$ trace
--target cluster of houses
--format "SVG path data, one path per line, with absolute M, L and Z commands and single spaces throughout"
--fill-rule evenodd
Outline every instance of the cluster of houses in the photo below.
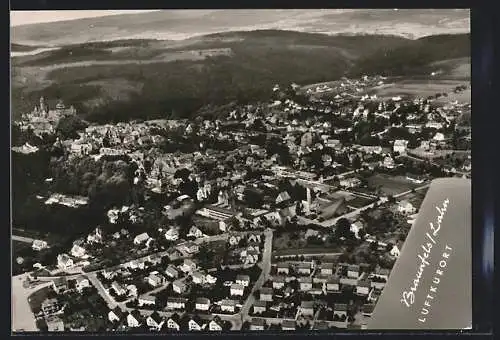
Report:
M 133 310 L 129 312 L 124 312 L 118 307 L 108 312 L 108 320 L 114 324 L 117 330 L 130 329 L 144 327 L 152 331 L 157 331 L 178 332 L 182 330 L 195 331 L 221 331 L 226 328 L 225 323 L 217 316 L 213 317 L 209 320 L 205 319 L 201 319 L 198 315 L 190 316 L 187 320 L 183 320 L 179 315 L 175 313 L 167 317 L 165 313 L 153 312 L 148 315 L 141 314 L 138 310 Z
M 272 275 L 261 290 L 259 298 L 252 307 L 252 315 L 259 317 L 259 315 L 266 316 L 272 311 L 271 315 L 282 315 L 283 319 L 291 318 L 295 320 L 301 318 L 312 319 L 320 306 L 317 301 L 328 295 L 334 300 L 341 297 L 346 288 L 365 301 L 367 306 L 375 304 L 388 279 L 389 270 L 377 268 L 375 272 L 369 272 L 369 265 L 363 264 L 359 265 L 342 263 L 338 264 L 326 262 L 319 264 L 314 260 L 310 262 L 301 262 L 297 263 L 281 262 L 273 266 Z M 347 316 L 349 308 L 348 304 L 341 302 L 328 306 L 337 320 L 343 320 L 343 326 L 347 328 Z M 297 307 L 284 302 L 286 298 L 300 293 L 302 300 Z
M 57 295 L 56 297 L 48 298 L 42 301 L 40 307 L 42 317 L 43 316 L 49 332 L 65 331 L 71 325 L 65 325 L 63 317 L 65 306 L 59 296 L 67 293 L 71 291 L 75 291 L 81 294 L 84 294 L 86 288 L 93 287 L 87 277 L 81 275 L 73 279 L 69 280 L 64 277 L 59 277 L 52 280 L 51 288 Z

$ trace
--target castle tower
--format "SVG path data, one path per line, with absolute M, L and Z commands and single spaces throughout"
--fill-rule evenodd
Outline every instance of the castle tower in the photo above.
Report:
M 307 186 L 306 193 L 307 201 L 305 209 L 308 214 L 311 212 L 312 197 L 311 196 L 311 189 L 308 187 Z
M 41 96 L 39 101 L 40 103 L 39 108 L 40 106 L 40 110 L 42 113 L 46 112 L 46 107 L 45 103 L 44 98 L 45 97 Z

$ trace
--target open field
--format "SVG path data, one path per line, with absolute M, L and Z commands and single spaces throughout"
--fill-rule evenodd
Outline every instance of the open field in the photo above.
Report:
M 76 43 L 34 55 L 12 58 L 12 109 L 14 117 L 33 108 L 42 94 L 45 98 L 62 98 L 67 105 L 72 105 L 89 121 L 104 122 L 156 117 L 161 118 L 182 118 L 202 114 L 200 110 L 207 105 L 222 105 L 232 101 L 256 101 L 269 99 L 274 84 L 312 84 L 338 79 L 345 75 L 350 76 L 383 74 L 387 65 L 408 60 L 406 54 L 395 53 L 388 60 L 384 53 L 394 49 L 412 47 L 414 51 L 426 50 L 426 61 L 412 63 L 411 72 L 406 69 L 402 72 L 395 70 L 391 75 L 426 75 L 428 63 L 469 56 L 468 35 L 444 36 L 431 39 L 410 40 L 402 38 L 376 35 L 364 36 L 340 36 L 273 30 L 247 32 L 228 32 L 175 41 L 145 39 Z M 404 85 L 385 92 L 422 92 L 421 85 Z M 443 46 L 436 47 L 436 41 L 455 46 L 458 39 L 459 45 L 451 55 Z M 356 67 L 362 58 L 363 68 Z M 435 88 L 427 91 L 431 94 L 437 92 Z
M 372 88 L 369 92 L 371 94 L 375 94 L 379 97 L 386 98 L 397 96 L 422 97 L 434 96 L 438 93 L 447 93 L 449 97 L 442 98 L 449 102 L 451 95 L 463 97 L 464 99 L 467 98 L 467 93 L 454 94 L 453 90 L 456 86 L 467 85 L 469 82 L 458 80 L 430 79 L 430 78 L 426 80 L 402 80 Z M 470 101 L 470 89 L 468 93 Z
M 420 184 L 415 184 L 407 180 L 403 176 L 398 176 L 394 177 L 382 174 L 377 174 L 368 178 L 368 184 L 372 187 L 376 187 L 380 186 L 383 193 L 387 195 L 396 195 L 418 187 Z
M 439 103 L 446 103 L 456 101 L 459 103 L 471 103 L 471 90 L 470 88 L 465 90 L 458 93 L 450 92 L 447 97 L 441 97 L 436 99 L 435 101 Z
M 22 253 L 22 252 L 27 250 L 27 249 L 31 248 L 31 244 L 24 242 L 12 240 L 12 250 L 13 258 L 15 259 L 17 256 L 17 254 Z
M 352 207 L 356 209 L 360 208 L 369 204 L 373 203 L 376 199 L 370 199 L 357 196 L 355 198 L 346 202 L 346 203 L 348 207 Z

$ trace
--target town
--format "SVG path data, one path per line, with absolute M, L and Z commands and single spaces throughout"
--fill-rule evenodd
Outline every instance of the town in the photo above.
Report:
M 40 331 L 85 331 L 174 332 L 187 331 L 364 329 L 381 294 L 431 181 L 440 177 L 471 177 L 470 118 L 470 103 L 447 100 L 448 93 L 425 97 L 377 96 L 372 90 L 392 81 L 383 76 L 365 76 L 359 79 L 344 78 L 326 85 L 279 84 L 270 89 L 272 101 L 230 106 L 223 115 L 193 119 L 134 121 L 97 125 L 84 122 L 75 108 L 53 98 L 40 98 L 32 112 L 26 113 L 14 125 L 25 138 L 22 144 L 13 146 L 13 152 L 26 158 L 43 152 L 50 152 L 49 176 L 43 180 L 44 190 L 36 194 L 39 204 L 48 208 L 72 211 L 92 208 L 89 222 L 99 219 L 62 250 L 42 234 L 31 234 L 22 227 L 13 225 L 13 241 L 29 244 L 13 265 L 19 275 L 14 287 L 19 304 L 27 304 Z M 469 84 L 449 88 L 450 95 L 469 89 Z

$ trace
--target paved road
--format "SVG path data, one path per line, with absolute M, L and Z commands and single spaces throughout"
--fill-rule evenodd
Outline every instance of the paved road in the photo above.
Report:
M 37 285 L 32 288 L 27 288 L 23 287 L 23 283 L 29 274 L 22 274 L 12 277 L 12 303 L 11 307 L 12 323 L 12 330 L 31 332 L 38 331 L 36 324 L 36 318 L 32 311 L 28 301 L 29 296 L 35 292 L 43 288 L 51 285 L 51 282 L 47 282 Z
M 102 271 L 106 269 L 111 269 L 121 267 L 132 261 L 132 259 L 125 262 L 120 264 L 88 272 L 80 272 L 77 274 L 61 275 L 57 276 L 43 277 L 39 277 L 40 280 L 52 280 L 59 277 L 64 277 L 68 279 L 75 279 L 79 276 L 83 274 L 89 276 L 87 275 L 95 274 Z M 227 239 L 229 235 L 227 234 L 219 234 L 221 235 L 207 236 L 209 237 L 200 238 L 192 242 L 198 244 L 202 244 L 202 243 L 218 241 Z M 137 258 L 133 259 L 134 260 L 143 261 L 148 260 L 152 256 L 158 256 L 162 257 L 167 255 L 170 250 L 166 250 L 147 255 Z M 174 246 L 176 247 L 181 246 L 184 242 L 181 243 Z
M 28 243 L 32 244 L 35 239 L 21 236 L 12 235 L 11 238 L 13 241 L 17 241 L 21 242 Z
M 114 299 L 107 291 L 104 287 L 100 280 L 97 277 L 95 273 L 87 274 L 86 275 L 92 284 L 98 291 L 99 295 L 105 300 L 108 305 L 108 308 L 113 309 L 118 305 Z
M 326 252 L 322 253 L 301 253 L 298 255 L 306 257 L 323 256 L 339 256 L 344 253 L 334 252 Z M 293 254 L 288 255 L 275 255 L 276 258 L 283 258 L 297 256 L 297 254 Z
M 398 198 L 406 195 L 412 193 L 412 190 L 408 190 L 408 191 L 392 196 L 395 198 Z M 430 185 L 430 183 L 428 183 L 414 189 L 415 191 L 419 191 L 423 189 L 428 188 Z
M 272 242 L 273 238 L 273 232 L 271 229 L 267 229 L 264 233 L 265 237 L 264 247 L 261 266 L 262 271 L 259 277 L 253 286 L 251 291 L 240 312 L 242 321 L 250 319 L 248 315 L 249 311 L 251 307 L 255 301 L 254 292 L 261 289 L 263 284 L 266 282 L 269 276 L 271 268 Z

